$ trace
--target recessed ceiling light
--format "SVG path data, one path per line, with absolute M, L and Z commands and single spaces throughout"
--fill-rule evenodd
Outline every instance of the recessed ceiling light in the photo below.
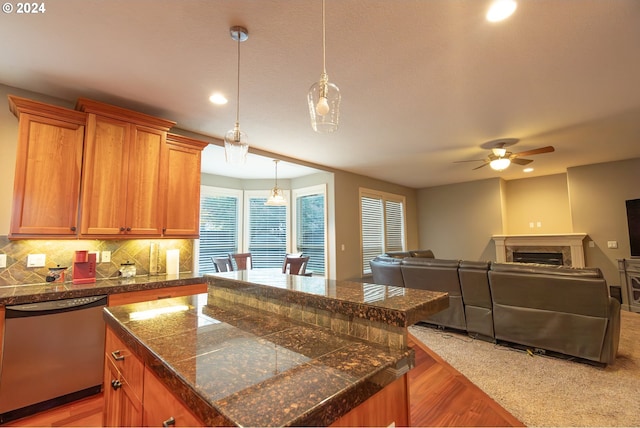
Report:
M 534 172 L 534 168 L 530 167 L 526 167 L 528 168 L 524 168 L 523 171 L 523 172 L 528 173 L 532 172 L 533 170 Z
M 226 97 L 219 93 L 215 93 L 209 97 L 209 100 L 213 103 L 217 105 L 222 105 L 227 104 L 228 101 Z
M 513 14 L 517 8 L 517 4 L 515 0 L 495 0 L 491 5 L 486 15 L 486 19 L 490 22 L 498 22 L 503 20 L 507 18 Z

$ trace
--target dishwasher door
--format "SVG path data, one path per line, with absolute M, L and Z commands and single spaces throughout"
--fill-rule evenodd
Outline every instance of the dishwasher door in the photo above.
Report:
M 26 416 L 79 398 L 97 393 L 101 390 L 104 356 L 105 326 L 102 315 L 102 309 L 106 304 L 106 295 L 85 297 L 6 307 L 4 347 L 0 369 L 0 423 Z

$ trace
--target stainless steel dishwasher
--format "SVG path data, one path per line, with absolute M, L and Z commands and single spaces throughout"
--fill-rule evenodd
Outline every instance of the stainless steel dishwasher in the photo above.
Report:
M 101 391 L 104 357 L 105 326 L 102 316 L 102 309 L 107 303 L 107 296 L 92 296 L 6 307 L 4 346 L 0 368 L 0 424 L 97 393 Z

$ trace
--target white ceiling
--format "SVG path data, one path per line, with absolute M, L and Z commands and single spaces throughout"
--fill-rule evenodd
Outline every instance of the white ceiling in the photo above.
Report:
M 521 139 L 512 149 L 514 153 L 552 144 L 557 151 L 532 157 L 533 176 L 561 173 L 568 167 L 640 156 L 640 0 L 520 0 L 515 14 L 507 21 L 493 25 L 483 19 L 490 0 L 327 0 L 327 69 L 330 80 L 339 86 L 342 94 L 340 129 L 332 134 L 315 134 L 310 127 L 305 93 L 322 71 L 321 0 L 57 0 L 45 2 L 46 12 L 35 15 L 2 14 L 0 18 L 0 83 L 73 101 L 81 95 L 175 120 L 180 128 L 220 139 L 235 122 L 236 66 L 237 44 L 228 36 L 231 25 L 247 26 L 250 38 L 241 45 L 240 124 L 254 148 L 417 188 L 501 176 L 506 179 L 525 178 L 521 167 L 513 166 L 500 174 L 487 167 L 472 172 L 475 163 L 453 163 L 460 160 L 481 159 L 488 153 L 480 147 L 487 140 L 509 137 Z M 204 169 L 215 174 L 224 162 L 219 150 L 207 149 Z M 212 105 L 207 98 L 216 90 L 225 93 L 232 101 L 223 107 Z M 273 175 L 273 162 L 266 158 L 265 177 Z

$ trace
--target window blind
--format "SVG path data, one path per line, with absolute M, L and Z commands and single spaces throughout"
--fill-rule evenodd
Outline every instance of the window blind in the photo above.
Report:
M 199 250 L 198 264 L 200 273 L 211 273 L 216 271 L 211 258 L 215 256 L 223 256 L 228 254 L 237 252 L 238 248 L 238 227 L 239 199 L 237 196 L 221 195 L 216 195 L 214 190 L 201 193 L 200 229 Z
M 254 268 L 282 267 L 283 261 L 286 254 L 287 232 L 287 206 L 265 206 L 266 197 L 249 197 L 248 202 L 248 251 L 252 253 L 252 262 Z
M 325 271 L 325 198 L 324 194 L 310 194 L 296 197 L 296 248 L 298 252 L 302 252 L 304 256 L 310 257 L 307 269 L 313 271 L 314 274 L 324 275 Z

